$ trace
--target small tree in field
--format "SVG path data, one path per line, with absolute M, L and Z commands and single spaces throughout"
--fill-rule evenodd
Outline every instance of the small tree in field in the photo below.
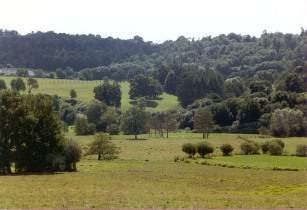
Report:
M 234 149 L 230 144 L 226 143 L 221 146 L 220 147 L 221 151 L 223 152 L 223 156 L 229 156 L 230 154 Z
M 35 89 L 39 88 L 39 85 L 36 79 L 30 78 L 27 80 L 28 92 L 30 94 L 33 88 Z
M 197 151 L 199 155 L 203 158 L 208 154 L 213 153 L 214 151 L 214 147 L 208 142 L 201 142 L 197 144 Z
M 100 159 L 107 160 L 115 159 L 117 158 L 120 151 L 119 147 L 118 147 L 111 142 L 108 135 L 100 132 L 101 133 L 97 133 L 94 137 L 95 140 L 91 143 L 90 142 L 90 147 L 88 153 L 87 151 L 87 155 L 91 155 L 98 154 L 98 160 L 102 160 Z
M 23 91 L 27 90 L 26 89 L 26 86 L 24 82 L 21 78 L 18 77 L 18 78 L 12 80 L 10 84 L 12 89 L 18 91 L 18 92 L 22 90 Z
M 124 133 L 129 135 L 134 134 L 135 136 L 135 140 L 137 140 L 137 135 L 143 132 L 148 128 L 147 125 L 149 117 L 149 115 L 144 109 L 144 108 L 138 106 L 134 106 L 134 107 L 129 108 L 126 112 L 122 117 L 121 119 L 120 130 L 122 130 Z
M 77 94 L 75 90 L 73 89 L 71 89 L 70 92 L 70 97 L 73 99 L 77 97 Z
M 195 145 L 191 143 L 186 143 L 182 145 L 182 151 L 186 153 L 189 157 L 193 157 L 197 152 L 197 148 L 196 145 Z
M 203 138 L 205 138 L 205 132 L 206 134 L 206 138 L 208 138 L 209 134 L 214 126 L 213 113 L 212 115 L 211 111 L 205 108 L 201 109 L 199 109 L 196 114 L 194 120 L 194 128 L 197 129 L 203 133 Z

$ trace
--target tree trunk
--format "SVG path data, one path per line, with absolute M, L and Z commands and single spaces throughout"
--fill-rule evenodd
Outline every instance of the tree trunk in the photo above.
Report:
M 205 137 L 205 133 L 203 133 L 203 140 Z
M 98 160 L 101 160 L 101 153 L 99 153 L 98 156 Z
M 167 139 L 168 137 L 168 129 L 166 130 L 167 132 Z
M 137 140 L 137 134 L 135 134 L 135 140 Z

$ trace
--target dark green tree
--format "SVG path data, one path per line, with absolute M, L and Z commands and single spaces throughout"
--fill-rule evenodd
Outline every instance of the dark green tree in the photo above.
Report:
M 119 83 L 115 82 L 114 81 L 112 85 L 110 82 L 104 82 L 104 83 L 94 88 L 94 94 L 95 94 L 94 98 L 100 101 L 103 101 L 107 106 L 111 106 L 120 107 L 121 105 L 121 96 L 122 94 Z
M 4 89 L 8 89 L 7 88 L 5 80 L 1 79 L 0 80 L 0 91 Z
M 152 77 L 148 77 L 144 75 L 138 75 L 131 79 L 130 82 L 130 92 L 129 90 L 130 99 L 136 99 L 140 97 L 147 97 L 152 98 L 162 94 L 163 89 L 161 85 L 158 81 L 153 79 Z
M 72 88 L 70 91 L 70 95 L 71 99 L 73 99 L 77 97 L 77 91 L 76 93 L 75 89 Z
M 20 91 L 24 91 L 26 90 L 26 86 L 23 80 L 22 79 L 18 77 L 18 78 L 11 80 L 11 83 L 10 83 L 12 90 L 15 90 L 19 92 Z
M 145 112 L 146 111 L 142 108 L 137 106 L 135 106 L 130 108 L 122 115 L 121 119 L 120 130 L 124 132 L 124 134 L 129 135 L 135 135 L 135 140 L 137 140 L 137 135 L 142 133 L 146 132 L 148 120 L 149 118 L 149 113 Z

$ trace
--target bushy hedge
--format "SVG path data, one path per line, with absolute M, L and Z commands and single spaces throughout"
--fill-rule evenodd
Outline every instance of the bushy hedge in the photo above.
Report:
M 296 152 L 297 156 L 307 156 L 307 144 L 299 144 L 298 146 L 297 144 Z
M 254 142 L 253 143 L 247 142 L 243 142 L 240 146 L 240 148 L 244 155 L 255 154 L 259 154 L 260 146 L 258 143 Z
M 230 154 L 234 149 L 230 144 L 226 143 L 222 145 L 221 144 L 220 148 L 223 153 L 223 156 L 229 156 Z
M 206 156 L 206 155 L 214 152 L 214 147 L 208 142 L 204 142 L 206 141 L 202 142 L 201 142 L 197 144 L 197 151 L 198 153 L 202 158 Z
M 197 152 L 197 148 L 195 144 L 190 143 L 186 143 L 182 145 L 182 151 L 186 153 L 189 157 L 193 157 L 196 153 Z
M 267 141 L 262 144 L 261 143 L 261 147 L 263 154 L 266 154 L 268 152 L 272 155 L 282 155 L 283 149 L 285 145 L 284 142 L 278 139 L 274 139 L 276 140 L 268 141 Z

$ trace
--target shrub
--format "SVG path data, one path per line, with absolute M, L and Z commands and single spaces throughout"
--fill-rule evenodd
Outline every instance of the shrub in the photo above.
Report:
M 196 145 L 195 145 L 191 143 L 186 143 L 182 145 L 182 151 L 186 153 L 189 157 L 192 157 L 196 154 L 197 150 L 197 149 Z
M 259 154 L 260 146 L 258 143 L 243 142 L 240 146 L 240 148 L 244 155 L 253 154 Z
M 283 141 L 278 139 L 277 139 L 270 141 L 278 144 L 279 144 L 282 149 L 283 149 L 285 145 Z
M 76 163 L 80 161 L 82 153 L 82 150 L 78 143 L 72 140 L 68 140 L 68 142 L 65 149 L 64 154 L 66 161 L 66 170 L 72 171 L 76 171 L 77 170 L 76 165 Z
M 262 142 L 261 147 L 263 154 L 266 154 L 267 153 L 269 149 L 270 141 L 267 141 L 263 143 Z
M 269 145 L 268 151 L 269 151 L 271 155 L 281 155 L 282 153 L 282 148 L 277 142 L 273 142 L 273 140 Z
M 221 146 L 220 147 L 221 151 L 223 152 L 223 156 L 229 156 L 229 155 L 234 149 L 230 144 L 226 143 Z
M 197 150 L 198 154 L 202 157 L 205 157 L 205 155 L 209 154 L 215 151 L 214 150 L 214 149 L 212 145 L 208 142 L 201 142 L 197 144 Z
M 297 146 L 296 151 L 296 155 L 299 156 L 307 156 L 307 144 L 300 144 L 298 145 Z

